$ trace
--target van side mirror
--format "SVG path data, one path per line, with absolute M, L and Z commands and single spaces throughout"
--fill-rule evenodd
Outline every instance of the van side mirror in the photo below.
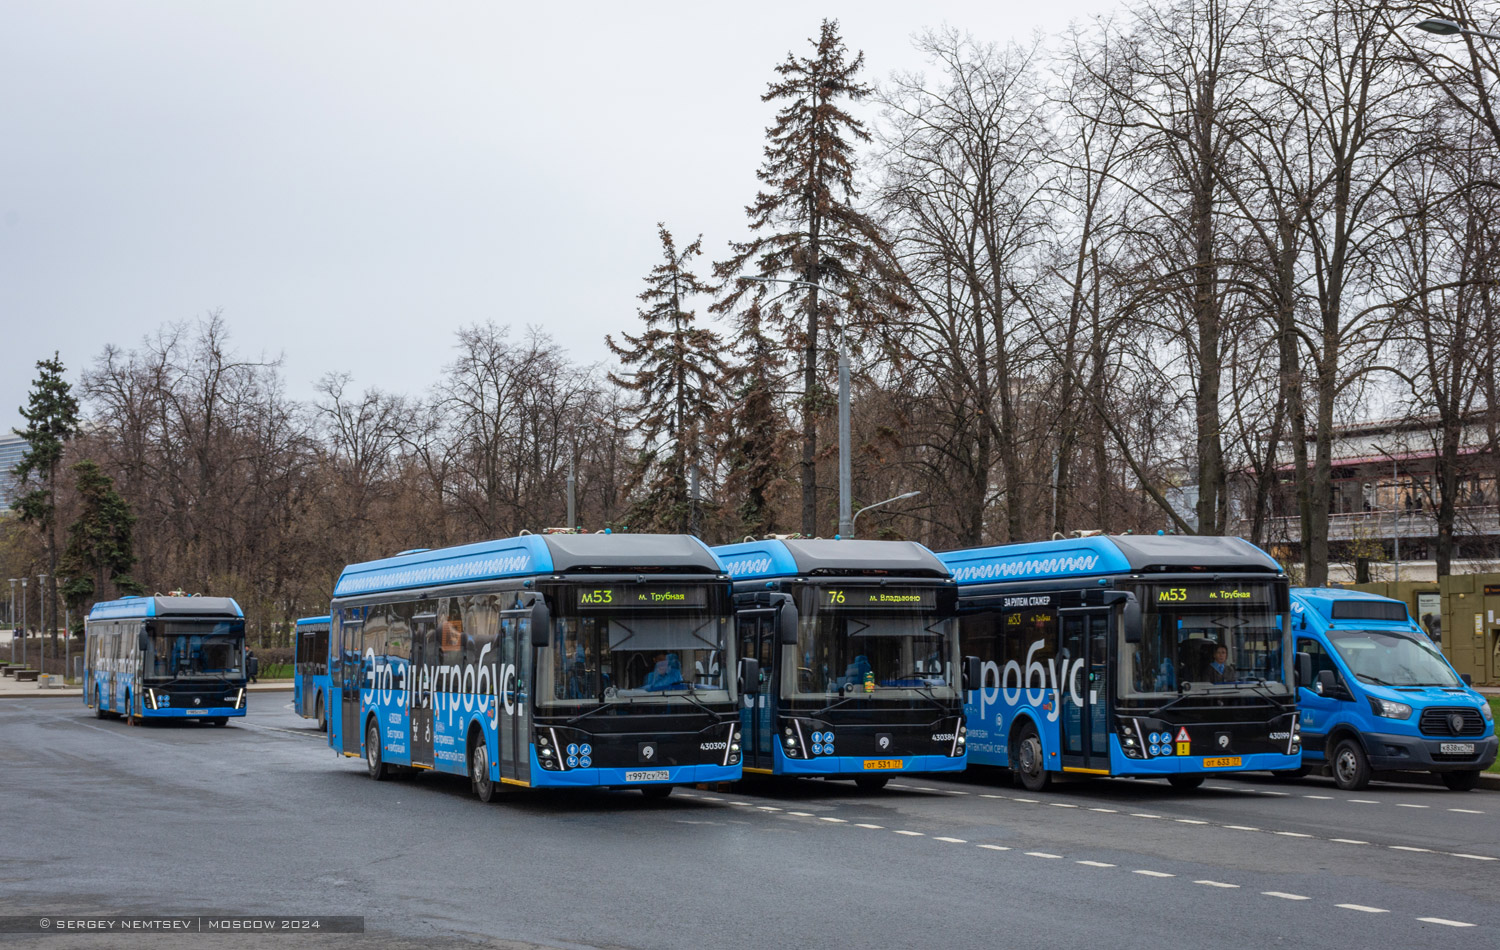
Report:
M 550 645 L 551 620 L 550 611 L 546 604 L 544 597 L 538 596 L 531 608 L 531 642 L 534 647 L 546 647 Z
M 1295 657 L 1295 667 L 1296 683 L 1297 687 L 1310 686 L 1314 682 L 1312 659 L 1310 654 L 1305 652 L 1296 652 Z
M 783 645 L 795 646 L 798 641 L 798 612 L 791 599 L 787 598 L 781 605 L 777 614 L 777 629 L 779 642 Z
M 962 689 L 966 692 L 980 689 L 982 685 L 982 670 L 980 658 L 976 656 L 964 656 L 962 660 Z
M 1465 686 L 1472 686 L 1472 675 L 1465 673 L 1460 675 L 1460 679 Z
M 1319 695 L 1331 697 L 1337 692 L 1337 681 L 1334 673 L 1330 670 L 1322 670 L 1317 674 L 1315 690 Z
M 739 661 L 738 680 L 739 691 L 742 696 L 752 694 L 758 691 L 759 685 L 759 664 L 757 659 L 745 657 Z

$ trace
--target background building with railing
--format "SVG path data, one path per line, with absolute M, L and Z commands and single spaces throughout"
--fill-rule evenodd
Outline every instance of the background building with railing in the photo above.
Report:
M 8 510 L 17 495 L 18 485 L 12 471 L 20 462 L 28 444 L 20 436 L 12 435 L 0 436 L 0 511 Z

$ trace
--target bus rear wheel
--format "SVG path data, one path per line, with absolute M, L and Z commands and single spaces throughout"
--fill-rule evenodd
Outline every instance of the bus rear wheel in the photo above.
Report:
M 100 690 L 96 686 L 94 705 L 94 714 L 96 719 L 104 719 L 106 715 L 102 701 L 102 695 Z
M 469 754 L 469 769 L 471 780 L 471 786 L 477 798 L 484 803 L 491 803 L 496 797 L 496 783 L 491 777 L 487 746 L 481 735 L 471 746 Z
M 1366 757 L 1359 743 L 1351 738 L 1345 738 L 1336 745 L 1331 762 L 1333 777 L 1337 786 L 1342 790 L 1359 790 L 1368 786 L 1371 775 L 1371 770 Z
M 390 767 L 383 762 L 379 728 L 376 720 L 372 718 L 367 724 L 366 735 L 366 753 L 367 769 L 371 778 L 377 781 L 385 780 L 390 774 Z
M 1043 750 L 1035 725 L 1028 723 L 1023 726 L 1012 750 L 1011 767 L 1013 775 L 1020 784 L 1029 791 L 1037 792 L 1046 788 L 1050 780 L 1050 776 L 1045 768 Z
M 1480 772 L 1476 770 L 1470 771 L 1459 771 L 1439 773 L 1442 782 L 1449 790 L 1458 791 L 1467 791 L 1475 789 L 1478 785 L 1480 780 Z
M 1168 776 L 1169 784 L 1175 789 L 1187 791 L 1200 787 L 1205 782 L 1205 776 L 1200 774 L 1181 773 Z
M 855 781 L 856 788 L 866 791 L 877 791 L 884 788 L 889 780 L 889 776 L 856 776 Z
M 316 715 L 317 727 L 320 732 L 326 733 L 328 729 L 328 723 L 322 695 L 323 694 L 319 693 L 316 700 Z
M 650 786 L 645 786 L 640 789 L 643 796 L 648 800 L 663 800 L 667 798 L 672 794 L 674 786 L 666 785 L 654 785 Z

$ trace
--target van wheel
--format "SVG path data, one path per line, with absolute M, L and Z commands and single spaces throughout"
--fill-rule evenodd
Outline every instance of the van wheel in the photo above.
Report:
M 884 788 L 890 779 L 886 776 L 856 776 L 855 781 L 856 787 L 864 791 L 877 791 Z
M 1014 778 L 1027 790 L 1035 792 L 1044 790 L 1050 782 L 1050 775 L 1045 769 L 1043 752 L 1038 733 L 1034 725 L 1028 722 L 1024 725 L 1012 750 L 1011 760 L 1011 768 Z
M 1179 773 L 1168 776 L 1169 784 L 1175 789 L 1186 791 L 1197 789 L 1205 782 L 1205 776 L 1200 774 Z
M 477 798 L 484 803 L 491 803 L 496 797 L 496 783 L 491 777 L 487 745 L 482 735 L 472 745 L 469 756 L 469 769 L 471 780 L 471 786 Z
M 1364 789 L 1370 783 L 1371 771 L 1367 758 L 1358 742 L 1350 738 L 1345 738 L 1336 745 L 1331 762 L 1332 773 L 1336 784 L 1340 789 L 1348 791 Z
M 383 763 L 379 727 L 375 719 L 371 719 L 367 725 L 366 736 L 366 753 L 367 769 L 371 778 L 377 781 L 382 781 L 389 777 L 391 773 L 390 767 Z
M 1475 789 L 1478 785 L 1480 780 L 1480 771 L 1459 771 L 1438 773 L 1442 781 L 1449 790 L 1458 791 L 1467 791 Z

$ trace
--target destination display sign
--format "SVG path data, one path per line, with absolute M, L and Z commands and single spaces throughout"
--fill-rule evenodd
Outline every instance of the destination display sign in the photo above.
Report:
M 840 587 L 826 587 L 820 590 L 820 605 L 826 608 L 841 609 L 929 608 L 935 607 L 935 591 L 931 588 L 899 587 Z
M 1270 585 L 1253 583 L 1243 584 L 1186 583 L 1155 585 L 1149 602 L 1162 606 L 1189 605 L 1197 606 L 1248 605 L 1266 605 L 1272 603 Z
M 626 585 L 605 585 L 601 586 L 580 586 L 577 590 L 577 606 L 581 609 L 625 609 L 648 608 L 700 607 L 706 606 L 706 588 L 695 585 L 665 586 Z

